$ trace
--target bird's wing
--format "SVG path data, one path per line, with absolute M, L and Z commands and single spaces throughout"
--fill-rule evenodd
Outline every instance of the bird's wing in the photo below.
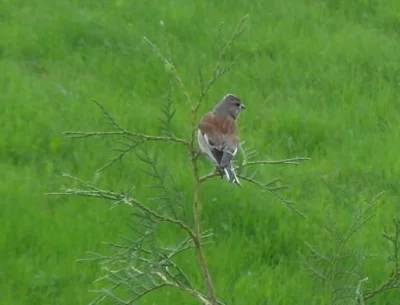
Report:
M 220 156 L 216 150 L 212 147 L 211 147 L 205 134 L 199 129 L 198 132 L 198 140 L 199 146 L 202 152 L 206 154 L 207 157 L 217 165 L 219 165 L 222 155 Z
M 239 145 L 239 139 L 236 133 L 236 123 L 230 116 L 218 116 L 213 113 L 207 113 L 201 120 L 199 126 L 199 131 L 204 138 L 203 143 L 208 146 L 209 151 L 219 166 L 226 167 L 236 153 Z

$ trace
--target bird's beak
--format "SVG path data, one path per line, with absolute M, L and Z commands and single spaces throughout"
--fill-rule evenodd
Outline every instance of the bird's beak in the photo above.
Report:
M 246 109 L 246 106 L 243 104 L 241 104 L 241 109 Z

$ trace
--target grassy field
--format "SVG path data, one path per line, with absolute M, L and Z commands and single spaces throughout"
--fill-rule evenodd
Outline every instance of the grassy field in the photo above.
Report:
M 312 159 L 298 167 L 284 165 L 266 166 L 261 169 L 269 180 L 280 177 L 292 188 L 284 192 L 309 219 L 304 219 L 286 208 L 275 198 L 247 184 L 240 190 L 218 179 L 204 186 L 203 227 L 215 229 L 215 244 L 207 247 L 207 255 L 218 296 L 229 304 L 288 305 L 330 304 L 330 290 L 308 275 L 302 265 L 299 253 L 308 254 L 305 241 L 329 252 L 336 244 L 322 228 L 332 220 L 345 229 L 366 201 L 385 190 L 373 218 L 349 243 L 350 247 L 363 255 L 374 255 L 363 264 L 363 275 L 368 278 L 364 290 L 373 289 L 390 276 L 392 266 L 386 261 L 391 249 L 381 235 L 383 230 L 391 231 L 391 218 L 400 215 L 400 190 L 398 178 L 400 174 L 400 104 L 398 100 L 400 81 L 400 1 L 384 0 L 200 1 L 129 1 L 125 0 L 35 1 L 2 0 L 0 4 L 0 174 L 0 305 L 88 304 L 94 297 L 90 290 L 99 286 L 91 282 L 102 274 L 99 265 L 76 263 L 88 251 L 109 251 L 102 241 L 115 242 L 121 234 L 130 235 L 126 206 L 110 210 L 106 202 L 77 198 L 43 196 L 68 184 L 59 174 L 66 172 L 87 180 L 121 189 L 133 184 L 146 196 L 151 192 L 143 188 L 149 179 L 140 172 L 141 165 L 133 155 L 128 155 L 123 162 L 96 176 L 95 171 L 114 154 L 109 140 L 70 140 L 61 134 L 67 130 L 109 130 L 110 126 L 90 99 L 95 98 L 126 128 L 144 133 L 157 134 L 161 103 L 168 87 L 169 77 L 164 66 L 143 40 L 144 35 L 163 48 L 161 19 L 166 26 L 174 61 L 191 94 L 197 96 L 199 88 L 197 76 L 199 68 L 211 74 L 217 54 L 218 25 L 224 20 L 225 39 L 243 15 L 249 14 L 248 26 L 228 55 L 241 54 L 236 66 L 213 87 L 201 108 L 202 112 L 208 111 L 225 93 L 232 92 L 240 97 L 248 108 L 240 118 L 241 137 L 256 147 L 261 157 L 274 160 L 306 155 Z M 187 157 L 184 153 L 168 148 L 165 154 L 171 158 L 171 171 L 190 202 L 191 198 Z M 175 93 L 177 113 L 173 124 L 176 134 L 183 137 L 190 133 L 190 125 L 182 95 Z M 167 291 L 142 300 L 139 304 L 196 304 L 181 295 Z M 400 291 L 380 294 L 367 304 L 394 305 L 400 304 Z M 211 167 L 203 161 L 201 171 L 207 173 Z M 192 263 L 186 257 L 182 262 L 190 271 Z

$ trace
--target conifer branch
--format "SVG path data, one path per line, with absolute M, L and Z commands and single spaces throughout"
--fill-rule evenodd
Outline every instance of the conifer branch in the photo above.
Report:
M 133 187 L 129 193 L 102 189 L 94 185 L 67 174 L 62 175 L 78 184 L 79 188 L 67 188 L 48 195 L 65 195 L 98 198 L 110 201 L 114 207 L 124 203 L 132 207 L 132 220 L 129 224 L 134 237 L 124 237 L 124 243 L 106 243 L 116 251 L 108 256 L 92 253 L 92 257 L 81 261 L 95 261 L 103 265 L 104 275 L 96 281 L 107 281 L 110 287 L 98 290 L 99 296 L 92 304 L 97 304 L 107 299 L 119 304 L 131 304 L 158 289 L 168 287 L 177 289 L 190 295 L 203 304 L 210 305 L 223 304 L 217 297 L 204 249 L 205 245 L 209 244 L 213 235 L 211 230 L 202 230 L 202 191 L 203 183 L 220 175 L 219 171 L 204 175 L 200 175 L 198 167 L 198 153 L 196 145 L 196 136 L 200 106 L 205 97 L 218 80 L 234 66 L 238 56 L 227 58 L 228 51 L 243 32 L 248 17 L 246 14 L 240 21 L 230 37 L 226 42 L 220 38 L 216 63 L 210 77 L 206 78 L 200 70 L 200 96 L 193 101 L 184 82 L 174 63 L 168 43 L 167 32 L 163 22 L 161 24 L 164 41 L 165 54 L 158 46 L 145 37 L 143 38 L 171 75 L 168 91 L 165 97 L 166 101 L 161 108 L 160 127 L 160 135 L 150 135 L 125 129 L 97 101 L 93 101 L 100 109 L 103 115 L 114 129 L 110 131 L 68 131 L 63 134 L 71 138 L 111 137 L 119 140 L 123 146 L 115 148 L 117 155 L 109 159 L 99 170 L 100 171 L 120 160 L 127 154 L 133 151 L 137 152 L 137 159 L 147 166 L 143 172 L 153 180 L 147 187 L 153 190 L 152 196 L 144 200 L 139 199 L 137 194 L 132 194 Z M 147 146 L 150 143 L 176 143 L 180 147 L 185 148 L 190 157 L 190 164 L 193 177 L 194 195 L 192 202 L 194 223 L 190 223 L 185 213 L 187 205 L 166 161 L 160 162 L 162 151 L 155 154 L 151 153 Z M 257 170 L 247 175 L 244 170 L 266 164 L 296 164 L 309 158 L 298 158 L 275 161 L 267 161 L 254 160 L 255 152 L 242 148 L 244 159 L 237 168 L 240 178 L 264 191 L 271 193 L 294 211 L 304 216 L 301 212 L 292 207 L 293 203 L 280 196 L 277 192 L 288 187 L 279 184 L 280 180 L 276 179 L 268 182 L 261 182 L 257 177 Z M 190 113 L 191 125 L 191 137 L 188 139 L 175 136 L 172 130 L 172 123 L 176 113 L 172 89 L 172 84 L 177 84 L 178 88 L 185 98 Z M 197 257 L 206 291 L 202 292 L 191 282 L 190 278 L 175 260 L 187 249 L 194 249 Z M 186 235 L 179 243 L 172 245 L 164 245 L 157 237 L 161 223 L 173 226 Z M 129 299 L 123 299 L 119 296 L 124 295 L 129 295 Z
M 48 193 L 45 195 L 66 195 L 86 197 L 92 197 L 104 199 L 109 200 L 117 204 L 126 204 L 142 211 L 161 222 L 166 222 L 174 224 L 178 226 L 188 233 L 189 237 L 195 238 L 195 235 L 188 225 L 187 225 L 180 220 L 176 219 L 160 214 L 153 210 L 149 208 L 144 204 L 132 197 L 129 197 L 124 194 L 100 189 L 87 182 L 85 182 L 75 177 L 68 174 L 63 174 L 63 177 L 73 180 L 86 187 L 88 189 L 70 188 L 65 189 L 61 192 Z
M 376 288 L 363 294 L 363 300 L 365 301 L 371 299 L 381 293 L 392 290 L 400 289 L 400 220 L 395 217 L 392 219 L 394 230 L 394 234 L 390 235 L 383 231 L 383 237 L 390 243 L 392 250 L 392 254 L 389 258 L 389 262 L 393 263 L 393 268 L 391 274 L 388 279 L 381 284 Z
M 199 71 L 200 91 L 200 96 L 195 104 L 192 109 L 192 113 L 197 113 L 202 102 L 204 98 L 207 94 L 211 87 L 224 75 L 234 66 L 238 58 L 238 54 L 233 60 L 229 60 L 225 65 L 222 62 L 225 58 L 227 52 L 236 40 L 240 37 L 244 30 L 245 25 L 249 15 L 245 15 L 239 22 L 236 28 L 233 32 L 230 38 L 226 43 L 222 42 L 222 39 L 219 35 L 219 50 L 217 59 L 212 75 L 206 84 L 204 82 L 204 78 L 203 74 L 201 70 Z M 223 23 L 221 23 L 218 32 L 220 33 Z

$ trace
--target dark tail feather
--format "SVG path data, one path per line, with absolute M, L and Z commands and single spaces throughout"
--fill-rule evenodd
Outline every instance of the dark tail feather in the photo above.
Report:
M 231 161 L 233 157 L 232 153 L 231 153 L 224 151 L 221 156 L 220 162 L 219 164 L 222 168 L 231 167 Z
M 234 183 L 241 187 L 241 186 L 240 182 L 235 173 L 234 168 L 230 165 L 227 167 L 226 167 L 223 169 L 226 177 L 227 179 L 230 183 Z

